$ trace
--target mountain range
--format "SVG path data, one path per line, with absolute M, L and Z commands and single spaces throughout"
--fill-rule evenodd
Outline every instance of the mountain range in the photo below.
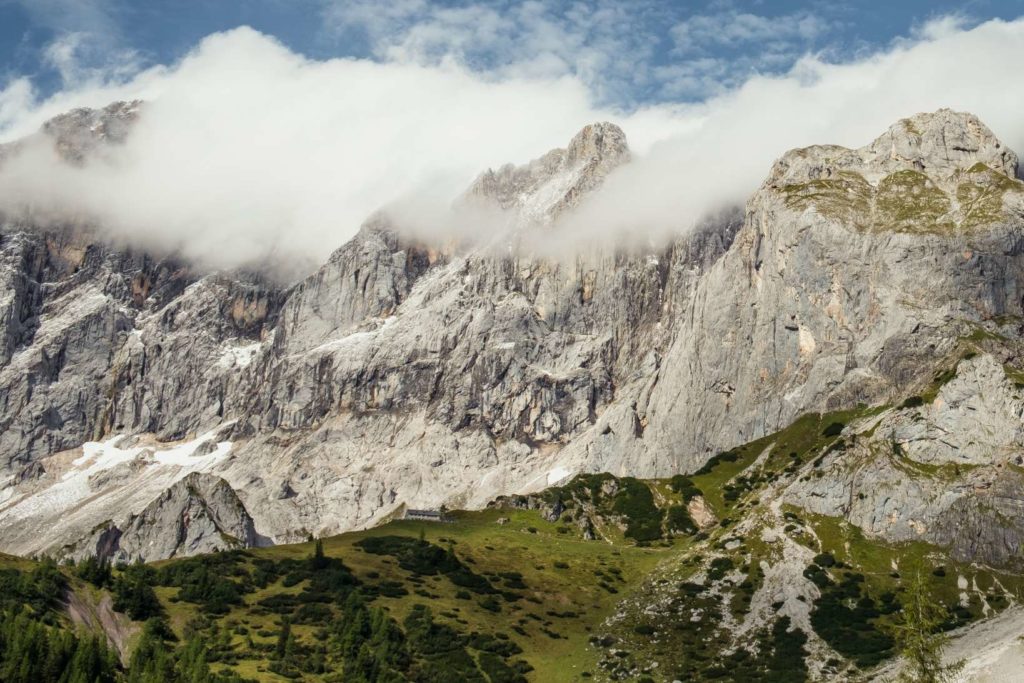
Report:
M 698 639 L 720 638 L 734 648 L 786 619 L 774 642 L 782 649 L 786 633 L 804 633 L 809 676 L 853 679 L 893 655 L 886 647 L 849 652 L 821 622 L 833 590 L 880 604 L 910 555 L 950 574 L 951 607 L 964 609 L 954 627 L 1015 608 L 1024 537 L 1024 189 L 1016 155 L 972 114 L 943 110 L 904 118 L 859 150 L 823 144 L 784 153 L 744 207 L 729 207 L 664 242 L 639 245 L 582 236 L 545 249 L 561 222 L 632 158 L 622 129 L 597 122 L 537 160 L 483 172 L 457 201 L 503 218 L 502 229 L 433 242 L 382 208 L 310 275 L 289 283 L 257 268 L 212 272 L 177 255 L 118 242 L 89 220 L 45 220 L 31 209 L 2 216 L 0 242 L 0 550 L 13 555 L 133 563 L 288 544 L 376 527 L 413 509 L 529 512 L 553 524 L 570 516 L 569 536 L 640 547 L 677 536 L 690 539 L 641 576 L 593 629 L 630 625 L 612 638 L 602 670 L 612 678 L 659 675 L 658 633 L 680 618 L 679 582 L 703 586 L 727 607 Z M 39 145 L 86 171 L 98 150 L 125 144 L 146 103 L 130 102 L 60 115 L 32 137 L 0 148 L 0 163 Z M 836 558 L 870 577 L 862 593 L 834 570 Z M 675 662 L 689 677 L 716 676 Z M 656 520 L 657 533 L 642 531 L 644 515 Z

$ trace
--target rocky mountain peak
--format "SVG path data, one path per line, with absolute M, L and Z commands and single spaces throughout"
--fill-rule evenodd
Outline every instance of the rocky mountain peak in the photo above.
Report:
M 961 176 L 986 167 L 1004 179 L 1017 179 L 1018 156 L 1007 147 L 973 114 L 941 109 L 935 112 L 917 114 L 899 121 L 871 143 L 856 150 L 834 145 L 819 145 L 791 150 L 776 162 L 765 184 L 772 186 L 790 185 L 834 178 L 844 173 L 858 175 L 873 185 L 892 174 L 909 171 L 928 178 L 931 182 L 952 190 Z
M 86 156 L 100 144 L 120 144 L 126 140 L 132 125 L 137 119 L 143 102 L 139 100 L 115 102 L 100 109 L 78 108 L 49 120 L 42 126 L 42 132 L 51 139 L 55 148 L 62 158 L 70 163 L 77 164 L 84 162 Z
M 93 554 L 129 563 L 138 559 L 157 557 L 164 558 L 260 545 L 260 539 L 255 530 L 253 520 L 233 488 L 222 477 L 200 472 L 192 472 L 168 488 L 137 515 L 132 515 L 120 528 L 109 521 L 95 528 L 92 536 L 69 551 L 70 555 L 84 558 Z
M 949 176 L 958 171 L 965 171 L 979 162 L 1011 178 L 1016 178 L 1018 160 L 1016 154 L 1001 143 L 994 133 L 973 114 L 941 109 L 930 113 L 920 113 L 897 122 L 865 149 L 869 160 L 882 166 L 910 166 L 929 175 Z
M 1005 224 L 1024 209 L 1024 183 L 1017 179 L 1018 155 L 1003 145 L 975 115 L 943 109 L 932 113 L 921 114 L 899 121 L 870 144 L 856 150 L 832 145 L 793 149 L 776 162 L 759 198 L 769 197 L 804 215 L 811 208 L 814 215 L 858 230 L 956 234 Z
M 608 122 L 598 122 L 584 127 L 571 140 L 566 150 L 566 161 L 572 165 L 581 165 L 594 164 L 604 166 L 609 170 L 629 160 L 629 150 L 625 134 L 619 126 Z
M 586 194 L 601 185 L 609 173 L 617 167 L 629 161 L 630 155 L 624 131 L 613 123 L 600 122 L 586 126 L 574 136 L 567 147 L 555 149 L 541 157 L 521 166 L 507 164 L 496 171 L 490 169 L 479 176 L 469 189 L 466 196 L 474 200 L 497 205 L 501 209 L 517 212 L 525 223 L 542 224 L 553 222 L 561 213 L 576 206 Z

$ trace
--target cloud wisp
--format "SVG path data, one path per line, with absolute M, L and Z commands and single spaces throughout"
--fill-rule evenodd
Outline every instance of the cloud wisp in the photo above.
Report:
M 623 126 L 634 152 L 634 161 L 611 175 L 604 189 L 582 205 L 564 229 L 588 236 L 628 234 L 638 242 L 686 231 L 708 213 L 744 201 L 763 179 L 774 159 L 790 148 L 820 142 L 862 146 L 900 117 L 945 106 L 977 113 L 1009 146 L 1024 150 L 1024 87 L 1004 47 L 1024 41 L 1024 22 L 993 21 L 970 29 L 948 22 L 856 61 L 833 65 L 808 55 L 782 76 L 751 78 L 739 87 L 701 103 L 655 105 L 624 112 L 595 105 L 594 91 L 577 75 L 515 73 L 482 75 L 457 64 L 343 59 L 320 61 L 300 57 L 269 37 L 245 28 L 209 36 L 178 64 L 147 69 L 109 85 L 91 73 L 83 83 L 38 103 L 25 83 L 16 81 L 0 92 L 0 125 L 7 140 L 35 129 L 44 119 L 76 106 L 102 106 L 114 100 L 142 98 L 148 103 L 126 145 L 108 150 L 81 169 L 63 165 L 44 147 L 6 161 L 0 169 L 0 211 L 12 212 L 30 206 L 58 217 L 89 217 L 116 235 L 153 248 L 180 250 L 186 256 L 220 268 L 273 260 L 292 270 L 319 262 L 353 235 L 368 214 L 399 199 L 407 206 L 446 206 L 485 168 L 524 162 L 566 142 L 583 124 L 606 119 Z M 444 212 L 434 212 L 432 223 L 444 224 Z
M 612 175 L 603 190 L 571 219 L 577 230 L 622 234 L 653 234 L 683 230 L 717 207 L 741 203 L 763 182 L 774 160 L 790 149 L 817 144 L 836 144 L 854 148 L 868 143 L 900 118 L 945 107 L 977 114 L 1007 146 L 1024 154 L 1024 120 L 1018 115 L 1024 105 L 1024 86 L 1002 47 L 1024 41 L 1024 19 L 1011 22 L 992 21 L 967 30 L 940 18 L 931 26 L 922 27 L 919 40 L 902 40 L 890 49 L 847 64 L 832 64 L 808 55 L 784 76 L 751 78 L 739 88 L 701 104 L 674 111 L 676 121 L 689 123 L 687 130 L 658 139 L 639 161 Z
M 431 3 L 420 0 L 398 0 L 382 10 L 379 3 L 369 0 L 347 0 L 343 2 L 326 1 L 324 13 L 327 30 L 344 39 L 359 38 L 366 41 L 369 51 L 383 61 L 431 66 L 459 65 L 495 79 L 518 78 L 553 78 L 571 75 L 582 81 L 599 101 L 624 101 L 647 86 L 654 87 L 652 67 L 657 38 L 650 25 L 656 18 L 667 19 L 667 10 L 651 0 L 636 0 L 630 3 L 602 0 L 568 3 L 561 0 L 517 0 L 491 3 L 461 2 L 453 4 Z

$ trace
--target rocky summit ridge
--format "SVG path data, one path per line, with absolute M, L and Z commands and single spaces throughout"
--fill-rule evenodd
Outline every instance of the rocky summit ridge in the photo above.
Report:
M 223 547 L 295 540 L 373 524 L 401 508 L 482 507 L 499 495 L 540 490 L 585 471 L 658 478 L 697 470 L 715 454 L 782 429 L 806 413 L 885 405 L 891 410 L 857 430 L 856 444 L 823 460 L 820 477 L 792 485 L 786 499 L 891 539 L 923 538 L 952 547 L 962 556 L 1002 563 L 1019 547 L 1019 526 L 999 522 L 1006 510 L 980 501 L 1017 498 L 1016 464 L 1021 450 L 1017 389 L 1016 378 L 1024 291 L 1024 185 L 1016 178 L 1017 159 L 975 116 L 942 110 L 901 120 L 863 149 L 814 146 L 784 154 L 745 206 L 644 253 L 592 248 L 569 259 L 426 244 L 385 215 L 376 216 L 311 275 L 287 287 L 247 273 L 207 273 L 180 259 L 106 245 L 83 226 L 41 229 L 8 215 L 0 232 L 0 473 L 0 550 L 24 554 L 99 546 L 96 529 L 118 529 L 123 556 L 150 559 Z M 624 134 L 613 123 L 586 126 L 568 145 L 527 164 L 482 173 L 466 196 L 547 226 L 577 206 L 630 156 Z M 139 108 L 133 104 L 74 114 L 40 131 L 72 163 L 85 163 L 97 145 L 118 144 Z M 991 539 L 975 543 L 949 521 L 965 509 Z M 956 486 L 914 470 L 960 462 Z M 192 496 L 185 477 L 218 482 L 214 493 Z M 165 529 L 174 542 L 135 540 L 142 519 L 154 539 Z M 892 409 L 914 395 L 922 398 L 913 415 Z M 902 444 L 895 465 L 877 454 L 892 443 Z M 203 522 L 177 531 L 184 513 Z M 928 387 L 941 373 L 954 373 L 932 393 Z
M 1008 209 L 1011 214 L 1020 210 L 1017 154 L 1005 147 L 977 117 L 944 109 L 932 114 L 919 114 L 894 124 L 887 132 L 863 148 L 853 150 L 832 146 L 817 146 L 789 152 L 774 165 L 765 184 L 783 191 L 789 204 L 799 208 L 813 202 L 818 208 L 841 215 L 844 221 L 864 229 L 913 231 L 967 229 L 989 225 Z M 1013 208 L 1003 206 L 1007 200 Z
M 940 183 L 954 178 L 976 164 L 982 164 L 1011 179 L 1016 179 L 1018 159 L 1016 154 L 1001 143 L 991 130 L 972 114 L 956 112 L 949 109 L 941 109 L 933 113 L 919 114 L 900 120 L 868 145 L 854 150 L 832 145 L 820 145 L 789 151 L 775 163 L 766 182 L 770 184 L 789 184 L 829 177 L 837 171 L 848 170 L 865 173 L 874 185 L 887 175 L 902 171 L 917 171 Z
M 522 166 L 507 164 L 496 171 L 488 169 L 474 181 L 467 193 L 471 197 L 495 204 L 501 209 L 514 211 L 527 221 L 550 223 L 566 211 L 576 207 L 586 194 L 600 186 L 610 172 L 630 160 L 630 153 L 624 132 L 615 124 L 603 122 L 586 126 L 574 136 L 566 148 L 552 150 L 543 156 Z

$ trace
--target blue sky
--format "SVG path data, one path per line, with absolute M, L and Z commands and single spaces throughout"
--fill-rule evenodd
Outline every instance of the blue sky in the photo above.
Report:
M 170 64 L 181 58 L 208 34 L 246 25 L 278 39 L 292 51 L 314 59 L 350 57 L 432 64 L 450 60 L 483 74 L 542 76 L 572 73 L 588 85 L 597 101 L 628 108 L 647 103 L 700 100 L 735 86 L 752 75 L 785 73 L 800 56 L 811 53 L 826 61 L 845 62 L 915 35 L 937 18 L 953 16 L 966 27 L 993 18 L 1013 19 L 1024 13 L 1024 0 L 923 0 L 822 2 L 815 0 L 681 2 L 669 0 L 502 0 L 494 2 L 399 0 L 0 0 L 0 83 L 27 76 L 41 96 L 68 85 L 66 81 L 98 72 L 111 79 L 156 64 Z

